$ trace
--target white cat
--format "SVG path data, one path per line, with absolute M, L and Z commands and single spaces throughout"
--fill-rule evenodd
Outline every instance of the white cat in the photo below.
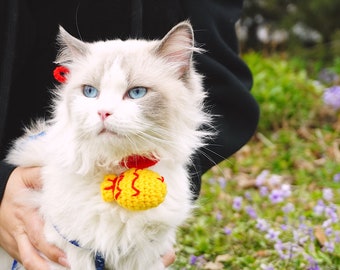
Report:
M 42 166 L 42 175 L 44 186 L 41 192 L 32 192 L 32 202 L 37 203 L 45 222 L 45 232 L 47 239 L 65 251 L 72 270 L 85 270 L 104 269 L 102 264 L 105 259 L 105 269 L 115 270 L 156 270 L 165 269 L 160 258 L 174 245 L 176 228 L 184 222 L 193 208 L 189 177 L 187 170 L 194 152 L 203 145 L 203 138 L 210 134 L 199 127 L 209 123 L 210 117 L 203 110 L 204 93 L 200 74 L 196 73 L 192 61 L 192 53 L 198 50 L 194 45 L 192 28 L 189 22 L 182 22 L 174 27 L 162 40 L 147 41 L 143 40 L 117 40 L 86 43 L 75 38 L 61 28 L 58 38 L 61 48 L 55 63 L 68 68 L 67 81 L 55 90 L 52 120 L 46 121 L 37 121 L 31 128 L 27 128 L 25 135 L 16 141 L 7 158 L 8 162 L 17 166 Z M 100 185 L 106 174 L 119 174 L 126 170 L 123 160 L 132 155 L 138 155 L 159 161 L 149 169 L 164 177 L 168 193 L 161 205 L 145 210 L 129 210 L 114 202 L 106 202 L 101 198 Z M 13 259 L 0 256 L 1 270 L 10 270 Z M 66 269 L 51 262 L 51 269 L 56 270 Z

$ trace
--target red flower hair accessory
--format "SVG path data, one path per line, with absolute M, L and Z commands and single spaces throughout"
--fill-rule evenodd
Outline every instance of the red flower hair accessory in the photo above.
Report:
M 63 66 L 59 66 L 55 68 L 53 72 L 53 75 L 56 80 L 61 83 L 65 83 L 67 79 L 66 76 L 69 72 L 69 69 Z

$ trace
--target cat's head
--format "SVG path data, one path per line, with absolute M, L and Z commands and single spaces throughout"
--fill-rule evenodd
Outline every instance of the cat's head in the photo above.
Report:
M 58 40 L 61 47 L 56 63 L 67 67 L 70 71 L 67 77 L 67 82 L 60 88 L 55 106 L 55 121 L 67 126 L 66 132 L 71 132 L 74 140 L 82 154 L 98 155 L 103 159 L 108 157 L 119 158 L 134 154 L 150 155 L 162 158 L 179 159 L 187 159 L 194 149 L 200 146 L 203 133 L 198 130 L 201 125 L 207 122 L 208 118 L 203 111 L 203 102 L 205 95 L 202 87 L 201 76 L 197 74 L 193 66 L 192 55 L 197 50 L 194 46 L 193 31 L 189 22 L 182 22 L 174 27 L 163 39 L 150 41 L 142 40 L 115 40 L 87 43 L 73 37 L 61 28 Z

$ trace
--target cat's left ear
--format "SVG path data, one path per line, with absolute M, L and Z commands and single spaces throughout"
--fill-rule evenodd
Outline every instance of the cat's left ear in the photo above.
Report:
M 168 62 L 174 64 L 177 70 L 179 77 L 183 77 L 189 70 L 191 66 L 192 58 L 193 51 L 195 50 L 194 45 L 194 39 L 193 30 L 191 25 L 187 20 L 178 24 L 171 29 L 166 36 L 162 39 L 160 44 L 157 49 L 157 54 L 164 58 Z

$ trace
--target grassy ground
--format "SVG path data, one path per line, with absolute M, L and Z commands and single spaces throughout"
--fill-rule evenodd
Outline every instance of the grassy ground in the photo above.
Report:
M 319 71 L 307 66 L 306 62 L 296 59 L 284 59 L 278 56 L 264 58 L 257 54 L 252 53 L 244 56 L 254 75 L 253 93 L 260 105 L 262 113 L 258 130 L 250 142 L 232 157 L 217 166 L 204 176 L 204 182 L 198 208 L 194 217 L 178 232 L 177 261 L 173 269 L 236 269 L 260 269 L 264 270 L 283 269 L 335 269 L 340 269 L 340 174 L 340 154 L 338 133 L 340 129 L 339 113 L 323 103 L 324 88 L 340 83 L 335 78 L 331 81 L 322 81 L 315 76 Z M 326 72 L 340 74 L 340 61 L 336 60 Z

